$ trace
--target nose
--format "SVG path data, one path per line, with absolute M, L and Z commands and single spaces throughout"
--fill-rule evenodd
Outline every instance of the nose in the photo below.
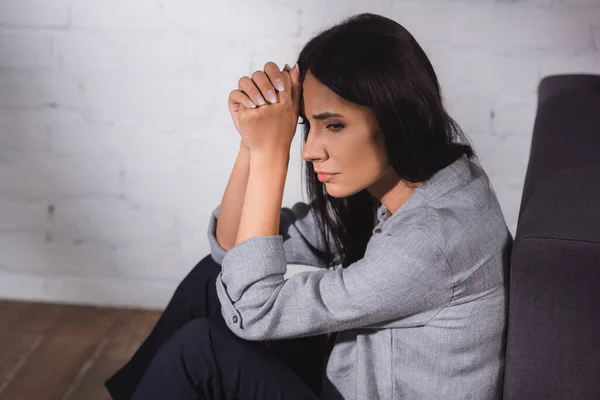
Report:
M 318 162 L 326 160 L 328 158 L 327 153 L 324 147 L 315 140 L 315 136 L 309 134 L 302 150 L 301 156 L 305 161 L 310 162 Z

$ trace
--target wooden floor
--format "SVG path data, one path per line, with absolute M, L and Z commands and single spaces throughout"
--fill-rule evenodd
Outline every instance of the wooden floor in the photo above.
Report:
M 157 311 L 136 310 L 0 300 L 0 400 L 86 400 L 111 399 L 102 383 L 128 360 L 151 330 L 161 313 Z

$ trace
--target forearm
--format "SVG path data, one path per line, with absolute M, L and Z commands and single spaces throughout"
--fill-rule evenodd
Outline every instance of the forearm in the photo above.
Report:
M 216 238 L 220 245 L 227 251 L 235 245 L 237 235 L 249 175 L 250 165 L 250 154 L 248 149 L 240 142 L 240 149 L 233 168 L 221 202 L 216 230 Z
M 267 155 L 252 155 L 250 162 L 250 168 L 248 179 L 237 236 L 235 242 L 235 246 L 252 237 L 278 235 L 283 195 L 289 162 L 289 151 L 277 154 Z

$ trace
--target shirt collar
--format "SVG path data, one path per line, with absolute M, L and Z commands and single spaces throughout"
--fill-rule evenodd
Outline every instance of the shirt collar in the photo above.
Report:
M 377 218 L 379 222 L 383 222 L 388 219 L 390 215 L 387 208 L 383 204 L 378 208 L 377 213 Z
M 383 204 L 377 209 L 377 218 L 379 222 L 374 230 L 383 228 L 384 223 L 395 215 L 409 210 L 441 196 L 447 193 L 453 189 L 463 185 L 472 179 L 473 171 L 471 161 L 466 155 L 462 155 L 460 158 L 440 170 L 416 189 L 406 202 L 402 204 L 398 210 L 392 215 Z

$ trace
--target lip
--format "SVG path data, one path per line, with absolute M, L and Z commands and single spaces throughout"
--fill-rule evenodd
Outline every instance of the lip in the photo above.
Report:
M 337 173 L 317 173 L 317 177 L 319 181 L 324 182 L 328 182 L 334 179 L 335 175 L 337 175 Z

